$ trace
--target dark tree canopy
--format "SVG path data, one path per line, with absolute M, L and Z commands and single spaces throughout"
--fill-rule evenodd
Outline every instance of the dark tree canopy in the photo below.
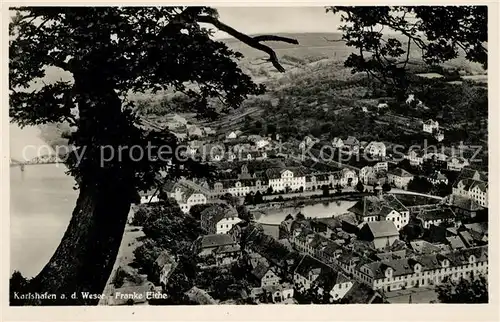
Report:
M 342 38 L 348 46 L 354 47 L 358 51 L 349 56 L 345 63 L 346 67 L 352 67 L 354 72 L 365 72 L 387 85 L 403 90 L 408 87 L 406 72 L 410 59 L 420 57 L 411 57 L 411 53 L 420 52 L 423 60 L 428 64 L 438 64 L 463 55 L 468 61 L 480 63 L 483 67 L 487 69 L 487 43 L 488 39 L 487 6 L 387 6 L 367 7 L 359 6 L 353 7 L 340 6 L 327 8 L 327 12 L 340 13 L 343 24 L 340 28 L 343 34 Z

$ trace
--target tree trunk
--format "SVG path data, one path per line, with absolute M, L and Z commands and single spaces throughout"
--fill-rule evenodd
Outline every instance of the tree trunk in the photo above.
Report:
M 130 201 L 123 197 L 126 192 L 121 186 L 110 180 L 97 189 L 89 186 L 81 190 L 69 225 L 59 246 L 49 262 L 40 273 L 31 283 L 30 289 L 37 292 L 46 292 L 59 296 L 57 300 L 48 300 L 36 301 L 31 304 L 40 305 L 94 305 L 98 304 L 98 299 L 86 299 L 82 297 L 82 292 L 88 292 L 93 295 L 101 294 L 105 286 L 114 264 L 122 238 L 127 217 L 130 207 Z M 76 299 L 71 298 L 71 294 L 76 294 Z M 64 293 L 67 298 L 61 298 Z
M 69 225 L 60 244 L 49 262 L 30 284 L 30 289 L 36 292 L 46 292 L 58 296 L 58 300 L 36 301 L 32 304 L 51 305 L 97 305 L 98 299 L 85 299 L 81 293 L 86 292 L 94 296 L 101 294 L 109 277 L 118 252 L 131 203 L 134 186 L 134 164 L 111 159 L 104 167 L 101 163 L 103 157 L 100 148 L 107 145 L 117 149 L 126 143 L 131 126 L 124 117 L 121 108 L 121 101 L 113 89 L 113 85 L 100 75 L 98 68 L 96 72 L 88 72 L 74 73 L 79 113 L 79 120 L 75 143 L 77 146 L 86 148 L 85 157 L 76 165 L 72 165 L 79 183 L 80 193 Z

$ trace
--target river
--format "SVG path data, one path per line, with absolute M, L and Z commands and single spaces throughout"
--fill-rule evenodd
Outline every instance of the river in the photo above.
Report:
M 11 271 L 18 270 L 26 277 L 31 277 L 37 274 L 49 260 L 59 243 L 68 225 L 77 197 L 77 191 L 73 190 L 74 182 L 73 178 L 65 174 L 66 169 L 64 165 L 27 165 L 22 172 L 19 167 L 10 167 L 10 254 Z M 10 150 L 11 158 L 22 161 L 36 156 L 39 152 L 45 154 L 50 148 L 39 138 L 40 130 L 34 126 L 21 129 L 17 125 L 10 124 Z
M 337 200 L 338 201 L 322 202 L 315 204 L 296 207 L 279 208 L 275 209 L 264 210 L 262 215 L 256 214 L 255 220 L 262 223 L 275 224 L 279 224 L 290 214 L 293 216 L 300 212 L 307 218 L 309 217 L 314 218 L 321 218 L 330 217 L 346 213 L 348 209 L 356 203 L 355 201 Z

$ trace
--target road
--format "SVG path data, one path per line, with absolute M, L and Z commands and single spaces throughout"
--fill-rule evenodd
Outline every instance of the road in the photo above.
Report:
M 395 194 L 402 194 L 413 195 L 422 196 L 435 199 L 442 200 L 443 198 L 443 197 L 421 193 L 410 191 L 394 188 L 392 189 L 391 189 L 390 193 Z

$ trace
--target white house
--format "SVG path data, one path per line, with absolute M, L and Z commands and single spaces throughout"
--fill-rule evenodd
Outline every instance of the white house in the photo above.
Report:
M 239 137 L 242 133 L 241 131 L 237 130 L 236 131 L 232 131 L 227 134 L 226 137 L 228 139 L 235 139 Z
M 487 174 L 481 172 L 465 168 L 461 173 L 453 185 L 452 190 L 453 194 L 468 198 L 473 200 L 483 207 L 488 207 L 488 179 Z
M 373 141 L 366 146 L 364 151 L 369 154 L 373 156 L 384 157 L 386 156 L 386 147 L 384 143 L 383 142 L 379 142 Z
M 214 205 L 202 211 L 200 220 L 201 228 L 209 234 L 227 234 L 233 227 L 235 225 L 241 221 L 236 210 L 232 206 L 225 204 L 214 204 Z
M 274 192 L 275 191 L 284 191 L 288 188 L 292 190 L 296 190 L 301 188 L 304 189 L 306 188 L 306 177 L 299 168 L 270 168 L 272 169 L 267 169 L 265 173 L 267 177 L 268 181 L 268 186 L 272 188 Z
M 439 124 L 438 122 L 431 119 L 429 119 L 423 123 L 423 131 L 427 133 L 431 133 L 431 134 L 435 131 L 439 130 Z
M 468 160 L 462 157 L 453 156 L 447 159 L 447 169 L 453 171 L 460 171 L 464 169 L 464 167 L 468 166 L 469 164 Z
M 407 189 L 409 183 L 413 178 L 414 177 L 412 174 L 405 170 L 400 168 L 394 168 L 396 169 L 389 170 L 387 174 L 389 184 L 401 189 Z
M 264 138 L 257 140 L 255 143 L 256 147 L 259 149 L 261 149 L 269 145 L 270 144 L 270 140 L 269 139 L 265 139 Z
M 390 106 L 386 103 L 380 103 L 377 105 L 377 109 L 385 109 L 389 107 Z
M 439 142 L 443 141 L 444 139 L 444 132 L 440 130 L 439 130 L 435 132 L 434 133 L 434 138 Z
M 424 152 L 420 150 L 412 150 L 408 152 L 407 158 L 409 161 L 410 165 L 415 166 L 417 166 L 423 164 L 424 158 Z
M 333 147 L 338 148 L 342 148 L 344 145 L 343 140 L 339 137 L 335 137 L 332 142 Z
M 141 204 L 150 203 L 154 203 L 159 202 L 158 194 L 159 190 L 158 192 L 155 188 L 154 190 L 150 190 L 146 192 L 147 193 L 141 192 L 139 193 L 140 197 L 140 202 Z
M 199 204 L 207 204 L 207 198 L 209 195 L 209 191 L 199 186 L 194 183 L 186 181 L 180 181 L 174 185 L 167 193 L 169 197 L 175 199 L 181 209 L 184 213 L 188 213 L 192 206 Z
M 385 291 L 390 291 L 422 287 L 431 287 L 443 283 L 447 278 L 457 282 L 462 278 L 469 280 L 488 273 L 488 246 L 483 246 L 479 247 L 467 248 L 455 251 L 438 254 L 430 254 L 420 255 L 410 258 L 392 259 L 359 264 L 355 269 L 354 276 L 361 282 L 369 286 L 375 290 L 383 289 Z

